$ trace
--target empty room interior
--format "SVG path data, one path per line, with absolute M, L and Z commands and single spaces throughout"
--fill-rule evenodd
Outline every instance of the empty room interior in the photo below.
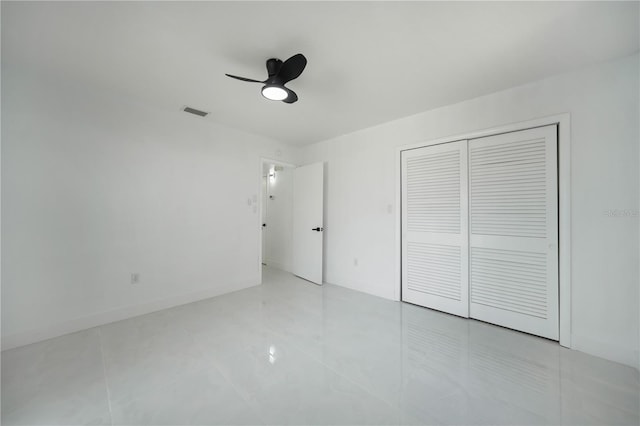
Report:
M 61 2 L 1 1 L 1 424 L 15 425 L 640 425 L 640 1 L 531 2 L 343 1 L 219 1 Z

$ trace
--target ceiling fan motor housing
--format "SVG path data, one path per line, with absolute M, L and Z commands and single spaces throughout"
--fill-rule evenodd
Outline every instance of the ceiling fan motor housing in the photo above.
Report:
M 273 77 L 274 76 L 278 73 L 283 62 L 280 60 L 275 58 L 271 58 L 266 61 L 266 66 L 268 73 L 269 78 Z

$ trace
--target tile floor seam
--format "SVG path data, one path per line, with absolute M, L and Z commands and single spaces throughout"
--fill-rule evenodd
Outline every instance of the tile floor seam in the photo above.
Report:
M 398 408 L 386 401 L 380 396 L 372 393 L 363 385 L 344 375 L 333 368 L 309 352 L 305 350 L 300 346 L 292 339 L 272 328 L 267 325 L 264 327 L 279 337 L 290 343 L 299 351 L 307 356 L 311 359 L 315 361 L 324 366 L 339 376 L 347 380 L 353 384 L 358 388 L 362 390 L 367 394 L 377 400 L 381 401 L 393 410 L 397 412 Z
M 109 385 L 106 363 L 105 354 L 102 339 L 102 334 L 101 327 L 97 327 L 98 332 L 100 355 L 101 353 L 101 359 L 102 363 L 104 380 L 105 384 L 107 400 L 110 418 L 110 425 L 114 426 L 112 406 L 111 399 L 111 395 Z
M 354 380 L 340 373 L 333 368 L 310 353 L 304 350 L 301 346 L 297 345 L 294 341 L 289 338 L 266 326 L 266 328 L 281 338 L 288 342 L 299 351 L 312 360 L 327 368 L 335 374 L 351 383 L 371 397 L 382 402 L 392 410 L 395 412 L 398 412 L 398 408 L 389 403 L 379 396 L 372 393 L 363 385 L 354 381 Z
M 247 406 L 251 411 L 253 411 L 260 420 L 261 425 L 268 425 L 264 421 L 258 410 L 256 410 L 250 400 L 246 398 L 243 394 L 233 382 L 225 373 L 222 368 L 218 365 L 219 361 L 214 357 L 213 366 L 215 369 L 236 394 Z
M 394 406 L 380 397 L 368 391 L 364 386 L 345 376 L 314 356 L 309 353 L 296 344 L 293 340 L 286 336 L 277 332 L 275 329 L 265 326 L 265 328 L 275 335 L 289 343 L 297 350 L 311 360 L 325 367 L 338 376 L 344 379 L 356 387 L 375 400 L 380 401 L 383 403 L 395 413 L 399 414 L 398 407 Z M 246 399 L 233 383 L 216 363 L 215 361 L 214 365 L 219 372 L 223 377 L 249 406 L 253 407 L 250 401 Z M 263 424 L 267 425 L 270 423 L 265 423 Z
M 363 385 L 344 375 L 322 361 L 321 361 L 310 355 L 306 355 L 312 359 L 324 366 L 331 371 L 340 377 L 341 377 L 352 383 L 354 385 L 362 390 L 368 395 L 374 399 L 382 402 L 395 413 L 399 413 L 399 409 L 383 399 L 377 395 L 371 392 Z
M 267 425 L 262 418 L 254 408 L 254 407 L 250 400 L 247 399 L 233 382 L 225 373 L 223 369 L 218 365 L 219 361 L 214 354 L 213 359 L 213 369 L 219 373 L 222 378 L 233 390 L 236 394 L 247 406 L 251 411 L 253 411 L 260 420 L 262 426 Z M 192 340 L 194 344 L 198 349 L 198 351 L 202 352 L 202 348 L 200 342 L 198 342 L 197 337 L 192 331 L 184 327 L 183 328 L 187 334 Z M 204 371 L 210 371 L 211 367 L 203 367 L 199 369 L 198 368 L 197 372 Z
M 129 400 L 125 402 L 125 398 L 114 398 L 112 403 L 118 406 L 125 406 L 129 404 L 133 401 L 139 400 L 139 398 L 136 393 L 133 397 L 132 395 Z M 177 377 L 172 380 L 165 382 L 158 387 L 161 389 L 169 387 L 181 381 L 181 377 Z M 192 372 L 194 374 L 209 371 L 210 369 L 203 365 Z M 188 330 L 184 329 L 182 330 L 193 340 L 194 344 L 198 345 L 198 350 L 200 350 L 200 347 L 195 340 L 192 335 Z M 109 405 L 110 411 L 112 405 L 110 401 Z M 105 377 L 106 375 L 106 363 L 105 365 Z M 112 421 L 112 426 L 115 426 Z
M 7 352 L 1 359 L 8 374 L 3 376 L 2 396 L 7 404 L 1 424 L 79 424 L 99 422 L 109 425 L 173 423 L 270 425 L 281 424 L 427 424 L 528 425 L 639 424 L 640 383 L 638 373 L 606 361 L 517 333 L 485 325 L 458 321 L 426 309 L 404 305 L 400 308 L 344 293 L 329 286 L 310 289 L 295 277 L 275 270 L 265 270 L 265 284 L 261 288 L 240 290 L 234 297 L 221 296 L 214 304 L 198 304 L 163 315 L 147 315 L 140 333 L 125 341 L 113 340 L 109 325 L 82 334 Z M 132 401 L 130 385 L 148 390 L 149 398 Z M 117 333 L 130 336 L 132 322 L 124 322 Z M 160 332 L 159 346 L 148 346 L 146 336 L 154 336 Z M 267 351 L 280 361 L 275 371 L 270 366 Z M 100 367 L 97 356 L 101 356 L 104 383 L 100 381 Z M 174 324 L 180 327 L 178 335 L 172 332 Z

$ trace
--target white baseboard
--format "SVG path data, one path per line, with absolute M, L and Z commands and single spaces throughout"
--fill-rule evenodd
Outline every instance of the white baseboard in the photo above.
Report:
M 595 356 L 630 366 L 640 371 L 640 362 L 638 349 L 636 350 L 609 343 L 596 340 L 592 338 L 581 335 L 572 334 L 572 345 L 571 349 L 586 353 Z M 370 291 L 366 286 L 361 286 L 357 284 L 349 285 L 333 283 L 329 281 L 327 284 L 331 284 L 390 300 L 396 300 L 386 295 Z
M 265 259 L 264 262 L 268 267 L 272 267 L 286 272 L 291 272 L 291 270 L 290 265 L 287 265 L 283 263 L 267 259 Z
M 325 280 L 325 283 L 328 284 L 334 285 L 363 293 L 382 298 L 387 300 L 396 301 L 400 300 L 396 299 L 392 293 L 384 292 L 386 293 L 375 291 L 371 291 L 371 289 L 366 285 L 356 283 L 352 284 L 348 284 L 338 283 L 331 281 Z
M 572 334 L 572 349 L 574 349 L 585 353 L 630 366 L 636 369 L 638 368 L 638 352 L 639 351 L 606 342 L 600 341 L 586 336 Z
M 142 315 L 169 308 L 194 302 L 255 286 L 260 284 L 254 282 L 245 282 L 178 295 L 138 305 L 130 306 L 62 322 L 45 327 L 11 335 L 2 336 L 2 351 L 38 342 L 71 333 Z M 639 369 L 639 355 L 637 350 L 632 350 L 592 339 L 588 337 L 572 335 L 573 349 Z M 354 290 L 389 299 L 379 294 L 364 291 L 356 286 L 349 286 L 334 284 Z M 284 270 L 283 265 L 271 263 L 271 266 Z
M 54 324 L 38 329 L 31 330 L 2 337 L 1 343 L 3 351 L 53 338 L 67 334 L 150 313 L 169 308 L 194 302 L 259 285 L 255 280 L 250 282 L 239 283 L 178 295 L 137 305 L 111 310 Z

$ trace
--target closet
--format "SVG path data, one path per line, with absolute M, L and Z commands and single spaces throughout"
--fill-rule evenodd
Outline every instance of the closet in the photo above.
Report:
M 402 300 L 464 317 L 469 317 L 556 340 L 559 339 L 557 126 L 552 125 L 473 139 L 456 141 L 403 151 L 401 155 L 402 204 Z

